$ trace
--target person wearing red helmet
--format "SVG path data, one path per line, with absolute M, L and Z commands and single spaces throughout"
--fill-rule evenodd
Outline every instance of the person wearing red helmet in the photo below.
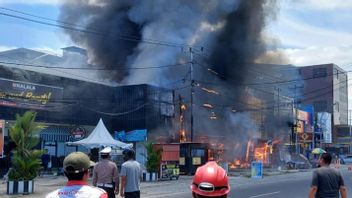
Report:
M 216 198 L 226 198 L 229 192 L 230 192 L 230 188 L 226 171 L 215 162 L 211 161 L 202 166 L 198 168 L 193 178 L 193 182 L 191 186 L 192 194 L 194 198 L 205 198 L 209 197 Z

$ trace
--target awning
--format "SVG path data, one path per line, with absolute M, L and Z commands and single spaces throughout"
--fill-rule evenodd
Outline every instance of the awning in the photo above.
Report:
M 74 139 L 74 138 L 71 134 L 71 127 L 59 127 L 49 126 L 41 131 L 40 134 L 40 138 L 44 141 L 49 142 L 53 142 L 55 141 L 60 142 L 75 141 L 78 139 Z

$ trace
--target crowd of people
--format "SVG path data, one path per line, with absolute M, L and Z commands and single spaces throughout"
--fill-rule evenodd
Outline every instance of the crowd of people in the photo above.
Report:
M 81 152 L 74 152 L 65 157 L 62 164 L 63 171 L 68 180 L 65 186 L 50 193 L 45 197 L 50 198 L 78 198 L 82 197 L 91 198 L 114 198 L 118 195 L 127 198 L 140 198 L 140 182 L 142 178 L 142 170 L 141 166 L 135 159 L 135 153 L 133 149 L 125 149 L 122 153 L 124 161 L 119 172 L 117 165 L 111 159 L 111 153 L 112 149 L 109 146 L 99 152 L 101 160 L 97 163 L 92 162 L 89 156 Z M 314 170 L 308 197 L 313 198 L 337 197 L 347 198 L 347 192 L 342 175 L 339 171 L 340 164 L 338 159 L 335 156 L 328 153 L 322 153 L 317 162 L 318 168 Z M 230 187 L 226 171 L 215 162 L 211 161 L 198 168 L 193 178 L 191 189 L 193 198 L 204 198 L 208 197 L 217 198 L 226 198 L 230 191 Z M 47 171 L 50 165 L 50 157 L 46 152 L 42 157 L 44 171 Z M 91 174 L 93 178 L 93 186 L 88 185 L 88 180 Z
M 112 150 L 109 146 L 100 151 L 100 156 L 101 160 L 97 163 L 92 162 L 89 157 L 89 156 L 81 152 L 74 152 L 65 157 L 63 164 L 64 173 L 68 180 L 65 186 L 61 188 L 49 193 L 46 198 L 102 198 L 115 198 L 118 193 L 121 197 L 130 198 L 140 198 L 140 181 L 142 178 L 142 170 L 140 164 L 134 160 L 135 156 L 134 150 L 130 149 L 125 149 L 123 152 L 124 163 L 122 164 L 120 174 L 115 163 L 110 160 L 110 154 Z M 93 186 L 88 186 L 89 171 L 93 168 Z

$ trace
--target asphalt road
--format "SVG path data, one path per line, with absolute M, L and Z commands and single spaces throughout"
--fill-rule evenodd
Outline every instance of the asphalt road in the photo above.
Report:
M 307 197 L 310 185 L 312 174 L 312 170 L 305 172 L 296 172 L 277 175 L 266 176 L 262 179 L 253 179 L 246 177 L 229 177 L 231 187 L 230 198 L 303 198 Z M 191 196 L 190 185 L 192 181 L 192 176 L 181 176 L 179 180 L 152 182 L 143 182 L 141 185 L 141 198 L 190 198 Z M 11 195 L 13 196 L 6 195 L 6 184 L 0 184 L 0 198 L 15 198 L 19 197 L 32 198 L 44 197 L 49 192 L 63 186 L 66 182 L 66 178 L 62 176 L 58 177 L 38 178 L 35 182 L 35 193 L 30 195 Z M 347 171 L 347 167 L 345 166 L 340 168 L 340 170 L 343 175 L 348 192 L 348 197 L 352 197 L 352 171 Z
M 298 198 L 304 198 L 308 196 L 312 174 L 312 170 L 305 172 L 299 172 L 280 175 L 265 176 L 263 179 L 254 179 L 242 177 L 230 177 L 231 189 L 229 197 L 232 198 Z M 189 189 L 189 185 L 191 181 L 191 177 L 180 181 L 161 183 L 161 186 L 155 188 L 151 186 L 150 188 L 145 188 L 142 197 L 149 198 L 191 198 L 191 193 Z M 347 167 L 342 167 L 340 170 L 343 175 L 348 192 L 348 197 L 352 197 L 352 171 L 347 171 Z
M 290 198 L 303 198 L 308 196 L 311 180 L 312 174 L 312 170 L 307 172 L 302 172 L 298 173 L 275 176 L 265 178 L 260 181 L 254 181 L 247 184 L 241 185 L 237 185 L 237 187 L 235 183 L 232 183 L 232 190 L 229 197 L 234 198 Z M 352 171 L 347 171 L 347 167 L 341 167 L 340 170 L 344 178 L 348 193 L 348 197 L 352 197 Z

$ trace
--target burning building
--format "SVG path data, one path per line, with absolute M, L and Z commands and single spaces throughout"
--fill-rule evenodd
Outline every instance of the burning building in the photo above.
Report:
M 177 128 L 173 131 L 181 142 L 193 140 L 199 142 L 207 142 L 217 144 L 219 140 L 224 140 L 224 150 L 231 161 L 235 158 L 244 155 L 247 142 L 252 139 L 272 139 L 278 133 L 286 133 L 279 129 L 286 121 L 283 117 L 284 111 L 277 110 L 278 114 L 273 115 L 277 99 L 275 92 L 264 97 L 262 92 L 245 85 L 252 81 L 254 75 L 251 67 L 259 58 L 267 55 L 263 30 L 268 22 L 275 18 L 276 6 L 276 0 L 269 0 L 259 1 L 253 0 L 207 1 L 156 1 L 152 3 L 148 1 L 112 1 L 104 0 L 99 2 L 82 0 L 73 2 L 68 0 L 61 8 L 60 21 L 70 21 L 74 28 L 83 27 L 83 31 L 72 31 L 72 27 L 63 29 L 75 43 L 87 49 L 90 64 L 98 65 L 103 69 L 114 69 L 108 72 L 101 71 L 99 75 L 117 82 L 127 84 L 148 83 L 163 87 L 175 88 L 175 96 L 180 100 L 174 102 L 179 105 Z M 272 92 L 272 88 L 265 88 L 264 92 Z M 136 70 L 132 68 L 144 68 L 144 70 Z M 261 67 L 259 73 L 267 67 Z
M 1 119 L 6 121 L 5 132 L 5 136 L 7 136 L 7 130 L 17 114 L 21 114 L 28 110 L 33 110 L 37 112 L 37 121 L 44 124 L 46 128 L 41 132 L 42 146 L 47 144 L 55 147 L 53 155 L 59 156 L 65 154 L 66 147 L 64 143 L 68 141 L 75 141 L 75 134 L 79 128 L 82 133 L 79 139 L 89 134 L 100 118 L 102 118 L 110 132 L 123 130 L 127 132 L 138 129 L 146 129 L 151 137 L 164 137 L 164 139 L 168 139 L 170 135 L 168 131 L 164 130 L 158 130 L 160 127 L 164 129 L 171 128 L 174 115 L 174 95 L 172 90 L 144 84 L 138 85 L 120 86 L 101 84 L 54 75 L 32 71 L 15 67 L 3 66 L 0 66 L 0 115 Z M 16 49 L 11 52 L 15 53 Z

